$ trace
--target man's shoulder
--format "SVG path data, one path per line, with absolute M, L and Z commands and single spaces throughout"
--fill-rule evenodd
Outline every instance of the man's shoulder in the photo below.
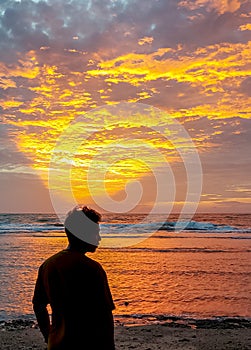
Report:
M 71 263 L 76 264 L 81 264 L 87 265 L 92 269 L 98 271 L 102 274 L 104 273 L 104 270 L 101 264 L 87 256 L 82 253 L 78 253 L 72 252 L 68 250 L 62 250 L 51 256 L 44 261 L 40 267 L 42 269 L 48 269 L 55 267 L 59 265 L 61 266 L 66 264 L 67 266 L 71 261 Z
M 101 264 L 95 260 L 94 260 L 89 257 L 85 255 L 84 254 L 84 258 L 85 262 L 91 266 L 93 266 L 93 268 L 95 268 L 99 270 L 102 270 L 103 272 L 103 268 Z
M 59 260 L 61 260 L 64 255 L 64 250 L 63 250 L 61 251 L 60 251 L 47 258 L 41 265 L 40 268 L 42 269 L 48 266 L 52 265 L 58 261 Z

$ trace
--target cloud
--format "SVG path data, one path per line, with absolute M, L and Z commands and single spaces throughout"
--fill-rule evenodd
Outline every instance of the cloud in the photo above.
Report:
M 202 7 L 205 7 L 208 11 L 213 9 L 217 11 L 217 12 L 221 14 L 227 12 L 234 12 L 240 8 L 242 1 L 240 0 L 220 0 L 222 1 L 214 0 L 194 0 L 196 1 L 190 0 L 183 0 L 185 1 L 180 1 L 179 5 L 187 8 L 193 10 L 195 10 Z
M 1 136 L 3 170 L 22 174 L 36 171 L 46 184 L 47 171 L 51 153 L 59 136 L 70 123 L 79 116 L 100 106 L 116 104 L 122 100 L 132 102 L 141 102 L 161 108 L 177 119 L 187 127 L 202 157 L 207 184 L 206 193 L 214 193 L 211 187 L 215 186 L 215 192 L 229 199 L 229 193 L 224 193 L 224 173 L 230 174 L 234 165 L 240 169 L 234 169 L 237 189 L 247 175 L 250 144 L 250 69 L 249 65 L 251 48 L 249 25 L 251 15 L 251 5 L 249 1 L 209 1 L 204 0 L 184 1 L 146 0 L 138 12 L 139 2 L 135 0 L 119 1 L 100 0 L 83 2 L 79 0 L 17 1 L 8 0 L 0 3 L 0 98 L 1 120 L 4 124 Z M 118 127 L 111 132 L 97 133 L 97 141 L 87 147 L 89 157 L 113 138 L 123 137 Z M 132 135 L 139 133 L 146 136 L 139 125 L 129 125 L 126 131 Z M 96 117 L 85 122 L 90 131 L 98 127 L 100 120 Z M 152 136 L 152 142 L 164 151 L 162 140 Z M 234 180 L 228 177 L 229 188 L 233 189 Z M 88 155 L 84 153 L 77 161 L 84 162 Z
M 67 49 L 82 51 L 107 53 L 111 56 L 115 54 L 135 51 L 139 52 L 155 50 L 160 47 L 174 47 L 178 44 L 184 44 L 188 46 L 199 46 L 228 41 L 233 42 L 243 42 L 249 37 L 247 32 L 236 37 L 236 31 L 245 19 L 240 17 L 243 12 L 242 8 L 247 12 L 248 2 L 244 1 L 241 6 L 239 1 L 222 2 L 216 1 L 198 1 L 191 7 L 192 2 L 166 1 L 156 1 L 146 0 L 140 11 L 135 11 L 138 5 L 138 1 L 112 1 L 104 0 L 83 2 L 79 0 L 69 2 L 64 0 L 36 1 L 28 0 L 19 2 L 15 1 L 7 1 L 1 4 L 0 21 L 0 38 L 1 58 L 6 61 L 14 61 L 16 52 L 26 52 L 32 50 L 37 50 L 41 47 L 48 47 L 57 52 Z M 147 41 L 148 45 L 138 45 Z
M 219 121 L 202 119 L 185 123 L 186 127 L 190 130 L 190 134 L 194 138 L 195 132 L 198 138 L 201 133 L 202 152 L 200 152 L 200 156 L 202 163 L 204 181 L 202 203 L 210 201 L 215 202 L 227 203 L 226 208 L 231 205 L 231 201 L 239 200 L 239 202 L 250 203 L 250 192 L 244 190 L 250 189 L 251 185 L 250 172 L 251 172 L 250 153 L 251 127 L 251 119 L 231 118 L 226 121 L 218 120 Z M 207 142 L 208 147 L 203 148 L 203 143 L 206 138 L 207 135 Z
M 10 125 L 0 124 L 0 160 L 1 168 L 0 173 L 14 172 L 21 173 L 34 173 L 30 167 L 31 163 L 25 155 L 17 149 L 16 145 L 13 141 L 11 135 L 13 131 L 16 132 L 16 128 L 10 126 Z
M 201 116 L 206 115 L 212 118 L 223 118 L 235 116 L 244 116 L 250 114 L 250 107 L 249 103 L 238 91 L 237 87 L 245 77 L 249 75 L 248 63 L 250 59 L 250 43 L 245 44 L 234 44 L 212 45 L 205 48 L 200 48 L 193 51 L 189 51 L 184 47 L 181 46 L 175 49 L 167 48 L 163 48 L 148 54 L 131 53 L 109 60 L 103 60 L 98 64 L 97 69 L 88 70 L 87 73 L 90 77 L 97 78 L 103 78 L 106 83 L 117 84 L 121 82 L 131 84 L 137 87 L 139 86 L 142 90 L 148 88 L 148 93 L 144 99 L 147 99 L 147 103 L 156 105 L 155 97 L 158 102 L 158 106 L 164 106 L 169 107 L 166 101 L 168 93 L 173 94 L 178 85 L 182 88 L 187 87 L 186 95 L 183 91 L 172 102 L 173 107 L 177 110 L 182 108 L 183 115 L 187 113 Z M 236 103 L 237 95 L 239 103 Z M 190 93 L 192 98 L 188 99 Z M 187 108 L 185 112 L 183 108 Z
M 251 77 L 248 77 L 246 78 L 241 82 L 240 87 L 240 92 L 250 97 L 251 95 Z
M 44 213 L 53 212 L 53 207 L 52 207 L 48 191 L 43 185 L 39 177 L 34 174 L 22 174 L 9 172 L 3 173 L 0 172 L 1 192 L 1 212 L 8 213 L 32 213 Z

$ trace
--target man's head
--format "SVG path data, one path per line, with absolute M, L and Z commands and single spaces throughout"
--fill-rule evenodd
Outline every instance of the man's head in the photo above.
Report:
M 99 233 L 99 223 L 101 219 L 101 214 L 94 210 L 86 206 L 77 206 L 67 214 L 64 222 L 65 230 L 69 242 L 71 247 L 76 249 L 85 251 L 94 252 L 99 244 L 99 242 L 101 239 Z

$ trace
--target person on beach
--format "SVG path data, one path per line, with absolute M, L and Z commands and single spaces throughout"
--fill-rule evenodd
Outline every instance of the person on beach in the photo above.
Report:
M 95 252 L 101 239 L 99 232 L 99 223 L 102 216 L 94 210 L 85 206 L 78 206 L 67 214 L 64 224 L 69 244 L 67 248 L 50 257 L 40 266 L 33 296 L 33 307 L 39 327 L 48 346 L 48 350 L 114 350 L 114 324 L 112 310 L 115 309 L 106 274 L 101 265 L 84 254 L 88 252 Z M 50 305 L 52 312 L 51 323 L 46 305 Z

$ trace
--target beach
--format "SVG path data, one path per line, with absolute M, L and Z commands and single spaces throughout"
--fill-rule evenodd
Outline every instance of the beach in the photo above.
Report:
M 247 321 L 231 321 L 217 323 L 204 320 L 202 324 L 197 328 L 190 325 L 175 325 L 171 322 L 166 323 L 138 326 L 128 326 L 121 324 L 116 324 L 115 329 L 115 336 L 116 350 L 125 349 L 152 350 L 177 350 L 182 349 L 191 350 L 195 349 L 204 350 L 246 350 L 251 349 L 251 333 L 250 331 L 251 323 Z M 40 350 L 45 350 L 46 346 L 40 332 L 35 323 L 20 320 L 0 324 L 0 350 L 29 350 L 33 349 Z
M 88 256 L 101 263 L 107 273 L 116 309 L 114 309 L 116 350 L 124 349 L 155 350 L 193 349 L 204 350 L 244 350 L 251 349 L 250 259 L 251 225 L 251 215 L 208 215 L 203 214 L 195 217 L 184 232 L 174 231 L 173 222 L 178 218 L 172 217 L 161 226 L 162 220 L 158 215 L 155 221 L 141 224 L 142 215 L 112 216 L 104 217 L 101 227 L 103 240 L 124 239 L 128 233 L 140 237 L 152 230 L 157 230 L 153 235 L 133 246 L 115 247 L 109 248 L 101 247 L 93 254 Z M 2 214 L 0 222 L 0 244 L 2 251 L 0 258 L 1 287 L 0 292 L 0 350 L 43 349 L 47 347 L 36 325 L 31 302 L 39 266 L 46 258 L 66 247 L 67 241 L 64 232 L 55 215 L 15 214 Z

